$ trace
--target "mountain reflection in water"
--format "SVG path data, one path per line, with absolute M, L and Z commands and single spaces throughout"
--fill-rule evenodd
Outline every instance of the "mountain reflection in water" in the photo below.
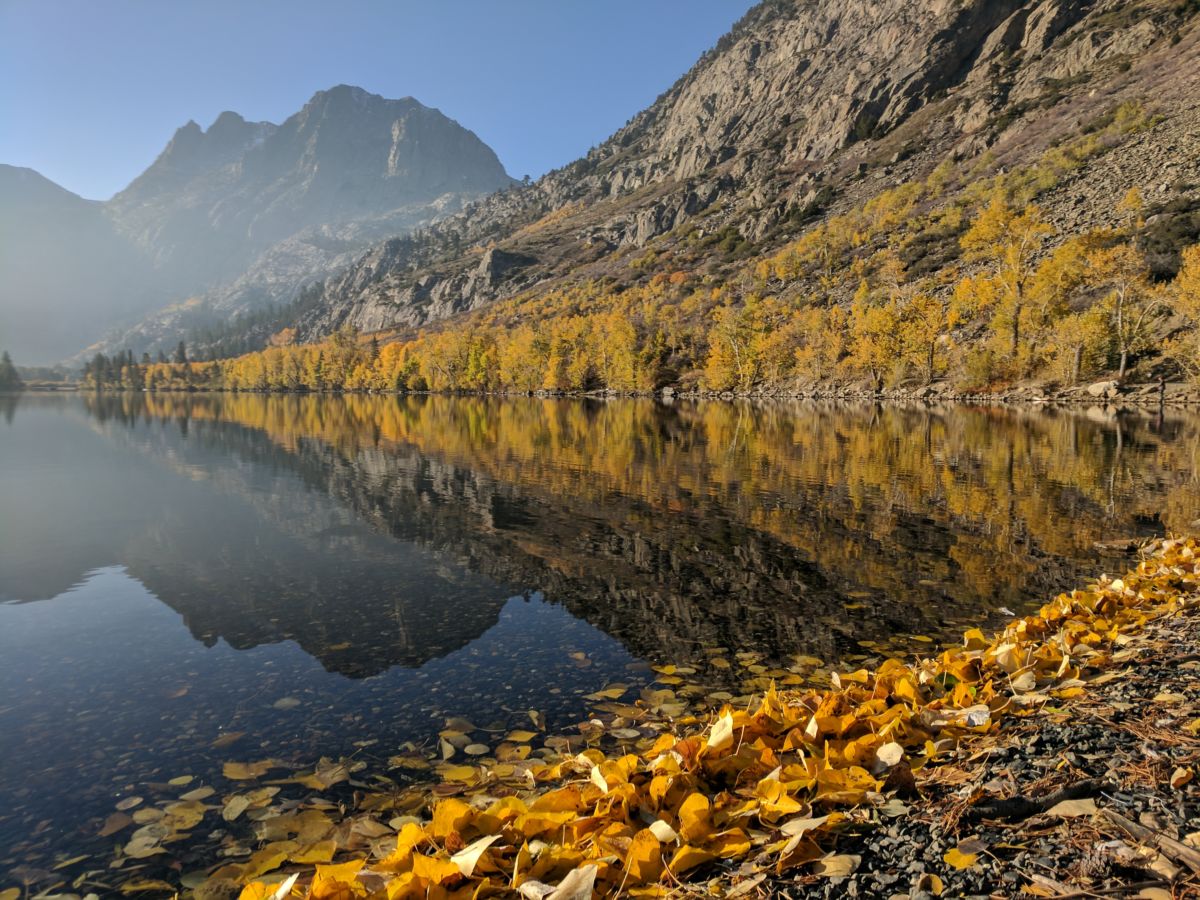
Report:
M 416 666 L 474 639 L 494 622 L 503 596 L 532 588 L 621 640 L 638 656 L 678 660 L 705 646 L 830 657 L 903 634 L 933 632 L 1003 606 L 1015 609 L 1095 573 L 1097 541 L 1186 528 L 1196 516 L 1195 419 L 1100 421 L 1071 413 L 830 405 L 756 407 L 721 404 L 666 407 L 652 402 L 232 395 L 120 395 L 81 397 L 95 428 L 142 472 L 153 466 L 170 486 L 147 491 L 132 483 L 109 485 L 123 497 L 99 501 L 103 513 L 79 547 L 58 546 L 53 566 L 22 548 L 23 530 L 9 522 L 0 598 L 34 599 L 60 592 L 90 569 L 118 561 L 183 618 L 192 634 L 208 644 L 221 637 L 238 649 L 291 638 L 331 670 L 358 678 L 394 665 Z
M 1198 418 L 1011 410 L 831 404 L 755 405 L 445 397 L 202 395 L 26 396 L 0 404 L 0 756 L 10 763 L 0 779 L 0 868 L 22 865 L 38 852 L 87 852 L 85 837 L 121 792 L 186 773 L 208 778 L 226 758 L 274 756 L 301 763 L 350 752 L 386 757 L 405 741 L 427 742 L 451 715 L 511 728 L 536 707 L 560 728 L 587 714 L 585 695 L 611 682 L 646 683 L 648 662 L 694 663 L 715 647 L 744 661 L 805 655 L 850 665 L 1030 605 L 1127 560 L 1098 552 L 1095 542 L 1188 529 L 1198 514 Z M 233 731 L 247 734 L 235 751 L 214 749 L 212 741 Z M 45 820 L 65 830 L 60 838 L 28 837 Z

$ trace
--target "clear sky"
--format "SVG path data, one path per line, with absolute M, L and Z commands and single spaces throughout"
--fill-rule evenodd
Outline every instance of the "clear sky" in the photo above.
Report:
M 152 161 L 178 127 L 191 118 L 207 128 L 220 112 L 230 108 L 249 119 L 282 122 L 319 89 L 346 82 L 392 98 L 410 95 L 472 129 L 496 151 L 512 176 L 537 175 L 575 159 L 613 132 L 665 90 L 749 8 L 752 0 L 247 0 L 0 0 L 0 163 L 27 166 L 86 198 L 105 199 L 122 188 Z

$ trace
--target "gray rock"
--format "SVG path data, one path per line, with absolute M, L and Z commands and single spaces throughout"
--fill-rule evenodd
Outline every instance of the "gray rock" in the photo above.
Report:
M 1087 393 L 1091 396 L 1097 398 L 1114 396 L 1119 390 L 1119 383 L 1114 380 L 1093 383 L 1086 388 Z

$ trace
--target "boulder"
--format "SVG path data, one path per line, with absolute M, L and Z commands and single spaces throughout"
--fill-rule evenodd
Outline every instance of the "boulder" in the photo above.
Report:
M 1112 396 L 1119 392 L 1119 383 L 1114 380 L 1095 382 L 1088 386 L 1086 390 L 1089 395 L 1096 398 Z

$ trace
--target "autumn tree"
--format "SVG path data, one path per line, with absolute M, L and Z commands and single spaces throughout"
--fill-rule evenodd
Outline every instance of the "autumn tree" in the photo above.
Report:
M 1100 305 L 1095 305 L 1083 311 L 1067 315 L 1058 321 L 1049 341 L 1051 374 L 1062 382 L 1073 385 L 1103 369 L 1110 341 L 1109 327 L 1107 310 Z
M 794 355 L 795 372 L 798 376 L 816 381 L 832 377 L 847 350 L 848 316 L 842 308 L 835 305 L 828 307 L 811 306 L 801 310 L 793 318 L 797 339 Z
M 949 305 L 944 301 L 930 293 L 921 292 L 914 295 L 901 310 L 899 317 L 900 341 L 904 358 L 920 370 L 926 383 L 933 381 L 936 376 L 940 360 L 939 352 L 944 346 L 954 321 Z
M 1029 206 L 1019 211 L 1012 208 L 1002 189 L 997 189 L 990 202 L 961 239 L 961 246 L 969 259 L 981 261 L 991 268 L 990 287 L 997 302 L 992 317 L 993 331 L 1008 333 L 1009 352 L 1015 361 L 1020 356 L 1022 329 L 1026 318 L 1030 292 L 1036 273 L 1036 260 L 1046 241 L 1053 233 L 1053 228 L 1043 220 L 1041 212 L 1036 206 Z
M 498 381 L 504 388 L 522 393 L 531 393 L 541 388 L 545 365 L 545 346 L 534 329 L 528 325 L 521 325 L 509 332 L 499 344 L 497 352 Z
M 1173 310 L 1189 328 L 1188 332 L 1172 339 L 1167 346 L 1168 354 L 1195 379 L 1200 379 L 1200 243 L 1183 251 L 1182 266 L 1171 287 L 1170 294 Z
M 1105 288 L 1107 292 L 1102 302 L 1108 313 L 1110 331 L 1119 357 L 1118 379 L 1123 380 L 1126 376 L 1130 356 L 1149 347 L 1158 323 L 1165 310 L 1163 292 L 1151 284 L 1149 268 L 1143 255 L 1133 245 L 1121 243 L 1114 246 L 1093 250 L 1088 256 L 1088 265 L 1094 281 Z
M 709 348 L 704 371 L 704 382 L 709 389 L 719 391 L 730 390 L 747 391 L 757 383 L 759 376 L 759 361 L 755 344 L 755 307 L 759 301 L 753 296 L 741 305 L 730 297 L 714 311 L 709 336 Z
M 868 374 L 876 391 L 882 389 L 887 374 L 892 371 L 901 358 L 902 347 L 898 306 L 891 297 L 872 297 L 867 281 L 863 281 L 855 297 L 849 318 L 850 336 L 847 363 L 851 369 Z

